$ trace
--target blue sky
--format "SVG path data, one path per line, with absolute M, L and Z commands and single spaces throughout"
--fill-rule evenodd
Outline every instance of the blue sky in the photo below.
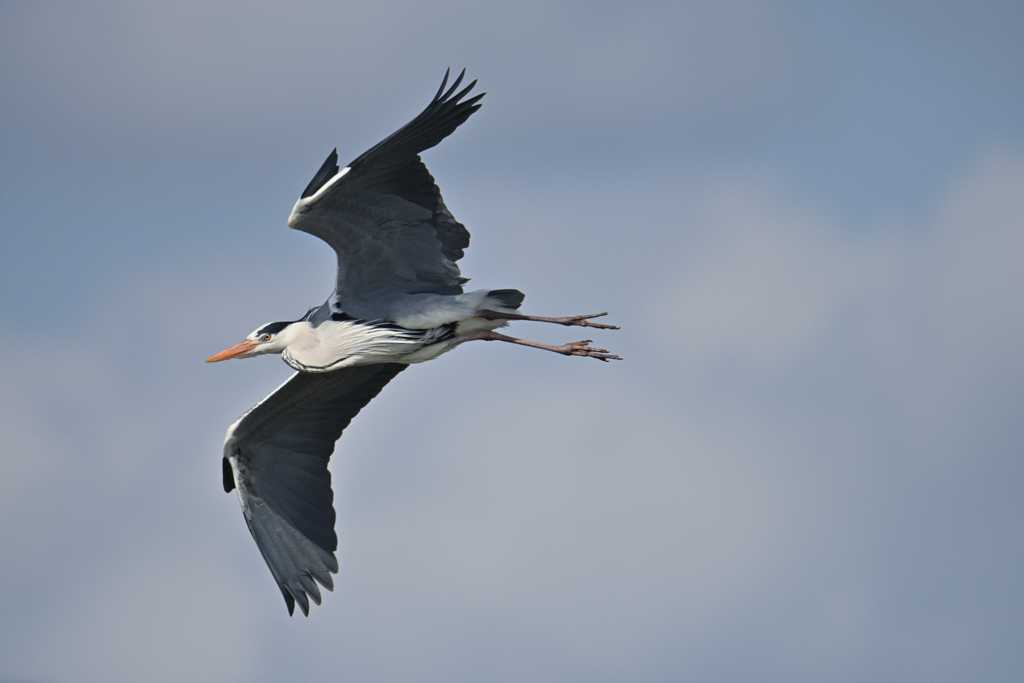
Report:
M 1024 352 L 1024 12 L 1019 3 L 449 3 L 431 6 L 394 0 L 367 7 L 332 3 L 271 5 L 180 3 L 173 6 L 0 4 L 0 293 L 8 347 L 0 363 L 0 548 L 0 681 L 273 680 L 901 681 L 1020 680 L 1024 626 Z M 425 158 L 453 212 L 473 234 L 461 271 L 480 287 L 517 287 L 527 293 L 525 311 L 547 316 L 608 310 L 624 330 L 592 336 L 627 360 L 610 366 L 503 345 L 469 345 L 399 377 L 349 427 L 332 461 L 340 542 L 338 587 L 308 619 L 289 618 L 232 497 L 220 491 L 220 448 L 226 426 L 289 374 L 278 358 L 209 365 L 201 361 L 268 320 L 288 319 L 326 298 L 334 275 L 330 248 L 284 225 L 291 206 L 331 148 L 350 160 L 416 114 L 431 98 L 446 67 L 465 68 L 487 93 L 482 110 Z M 573 333 L 517 324 L 511 333 L 552 343 L 576 339 Z

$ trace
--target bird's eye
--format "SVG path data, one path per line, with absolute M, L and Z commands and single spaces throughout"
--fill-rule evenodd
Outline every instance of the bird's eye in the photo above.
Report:
M 272 339 L 272 335 L 268 333 L 263 335 L 262 336 L 262 341 L 267 342 L 271 340 Z

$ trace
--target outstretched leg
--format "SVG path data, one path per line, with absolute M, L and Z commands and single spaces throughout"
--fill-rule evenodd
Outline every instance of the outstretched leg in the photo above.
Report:
M 590 322 L 590 319 L 609 315 L 605 312 L 596 314 L 561 317 L 548 317 L 530 316 L 521 314 L 501 312 L 484 309 L 476 312 L 474 316 L 489 320 L 533 321 L 553 323 L 568 326 L 580 326 L 604 329 L 621 329 L 617 326 Z
M 584 356 L 596 358 L 606 362 L 612 360 L 622 360 L 619 356 L 611 354 L 606 350 L 590 347 L 590 340 L 574 342 L 559 346 L 550 345 L 532 341 L 515 338 L 492 331 L 478 331 L 450 340 L 448 344 L 454 346 L 469 341 L 477 340 L 494 341 L 503 341 L 551 351 L 569 356 Z

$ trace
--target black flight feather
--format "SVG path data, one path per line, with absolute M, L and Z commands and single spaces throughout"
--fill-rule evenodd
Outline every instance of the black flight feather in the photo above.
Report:
M 338 158 L 337 149 L 335 148 L 322 165 L 302 194 L 300 198 L 306 198 L 314 194 L 339 172 Z
M 231 492 L 235 487 L 233 472 L 229 460 L 226 458 L 222 458 L 222 469 L 223 485 L 225 492 Z

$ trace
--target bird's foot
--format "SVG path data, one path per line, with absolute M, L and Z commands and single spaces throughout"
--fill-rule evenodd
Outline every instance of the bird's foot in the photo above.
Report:
M 549 321 L 568 326 L 576 326 L 591 327 L 601 329 L 620 329 L 619 326 L 590 322 L 590 319 L 600 317 L 607 316 L 609 312 L 604 312 L 595 314 L 571 316 L 560 318 L 554 318 Z
M 482 310 L 475 313 L 476 317 L 492 320 L 529 321 L 545 322 L 570 326 L 579 326 L 603 329 L 620 329 L 619 326 L 590 322 L 591 319 L 608 315 L 608 311 L 596 314 L 570 316 L 564 317 L 551 317 L 531 316 L 515 313 L 510 313 L 487 310 Z
M 585 340 L 583 341 L 573 342 L 551 349 L 564 355 L 592 357 L 607 362 L 611 360 L 621 360 L 621 357 L 610 353 L 606 350 L 590 346 L 592 340 Z

